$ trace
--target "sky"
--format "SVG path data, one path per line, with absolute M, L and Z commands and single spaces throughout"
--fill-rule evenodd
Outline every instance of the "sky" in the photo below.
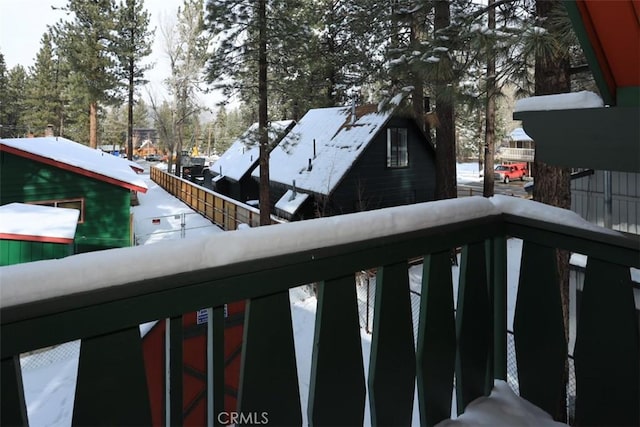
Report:
M 51 9 L 63 7 L 67 4 L 67 0 L 0 0 L 0 51 L 3 55 L 8 69 L 20 64 L 27 69 L 34 64 L 36 56 L 40 48 L 40 43 L 42 36 L 47 30 L 47 25 L 53 25 L 65 16 L 64 12 Z M 162 80 L 169 76 L 169 65 L 163 47 L 163 36 L 160 30 L 164 23 L 174 20 L 177 12 L 178 6 L 182 4 L 182 0 L 144 0 L 144 5 L 151 15 L 151 28 L 156 28 L 153 45 L 153 51 L 147 61 L 156 64 L 147 72 L 146 77 L 150 82 L 148 86 L 149 91 L 157 98 L 162 99 L 167 96 L 162 86 Z M 206 106 L 213 108 L 215 102 L 221 99 L 219 95 L 203 95 L 202 99 Z M 142 94 L 144 98 L 149 99 L 143 89 Z

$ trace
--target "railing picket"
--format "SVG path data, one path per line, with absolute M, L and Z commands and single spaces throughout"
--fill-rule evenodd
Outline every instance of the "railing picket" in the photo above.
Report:
M 523 245 L 517 299 L 514 317 L 514 335 L 520 395 L 552 415 L 560 414 L 564 411 L 565 367 L 567 360 L 567 347 L 565 335 L 555 249 L 524 240 Z
M 458 350 L 456 360 L 456 393 L 458 414 L 462 413 L 468 404 L 475 399 L 488 394 L 491 387 L 487 382 L 487 373 L 493 360 L 490 356 L 493 331 L 491 304 L 489 300 L 487 278 L 487 268 L 484 242 L 476 242 L 463 247 L 461 259 L 456 320 L 456 325 L 458 340 Z
M 89 426 L 138 426 L 151 424 L 151 412 L 144 364 L 140 329 L 136 326 L 109 334 L 85 339 L 81 342 L 73 415 L 73 425 Z
M 604 262 L 590 257 L 586 267 L 584 287 L 582 295 L 574 355 L 576 378 L 576 424 L 581 425 L 640 425 L 640 350 L 638 325 L 636 316 L 630 271 L 628 267 Z
M 417 348 L 417 380 L 418 398 L 420 410 L 420 424 L 424 426 L 431 426 L 450 417 L 454 374 L 455 367 L 456 339 L 450 252 L 444 251 L 424 258 L 421 300 Z
M 311 425 L 363 425 L 366 392 L 355 284 L 355 277 L 352 275 L 333 280 L 329 280 L 318 285 L 318 303 L 317 307 L 309 393 L 308 417 Z
M 416 368 L 416 359 L 414 347 L 413 328 L 408 279 L 408 264 L 404 262 L 379 268 L 377 272 L 373 330 L 368 383 L 372 425 L 407 425 L 411 424 Z
M 5 426 L 26 426 L 28 425 L 21 370 L 20 363 L 20 355 L 15 355 L 1 360 L 1 377 L 0 421 L 0 425 Z
M 300 405 L 299 391 L 289 296 L 288 291 L 249 300 L 246 306 L 245 321 L 238 402 L 240 415 L 249 416 L 257 416 L 258 420 L 265 419 L 272 425 L 285 426 L 302 424 L 302 415 Z

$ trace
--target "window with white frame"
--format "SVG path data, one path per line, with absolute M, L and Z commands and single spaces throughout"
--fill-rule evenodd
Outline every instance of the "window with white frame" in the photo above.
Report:
M 84 223 L 84 201 L 83 197 L 78 199 L 49 200 L 43 201 L 28 202 L 30 204 L 39 205 L 64 208 L 75 209 L 79 210 L 80 214 L 78 219 L 78 223 Z
M 407 128 L 387 128 L 387 161 L 386 166 L 389 168 L 400 168 L 408 166 L 408 147 Z

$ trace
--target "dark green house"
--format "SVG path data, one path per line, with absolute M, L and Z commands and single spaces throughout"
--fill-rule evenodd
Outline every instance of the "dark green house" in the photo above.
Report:
M 60 137 L 0 139 L 0 205 L 18 202 L 56 207 L 78 209 L 79 215 L 73 253 L 79 253 L 131 245 L 131 221 L 130 216 L 131 192 L 146 192 L 146 183 L 134 171 L 131 162 Z
M 416 120 L 402 105 L 404 100 L 399 96 L 385 105 L 370 104 L 366 105 L 311 109 L 305 114 L 270 153 L 271 202 L 277 216 L 292 220 L 343 214 L 435 200 L 435 151 L 427 134 L 423 132 Z M 251 172 L 254 179 L 259 179 L 259 166 Z
M 75 209 L 57 208 L 46 206 L 17 203 L 11 203 L 0 206 L 0 266 L 16 264 L 40 260 L 62 258 L 74 254 L 74 240 L 79 217 L 79 211 Z

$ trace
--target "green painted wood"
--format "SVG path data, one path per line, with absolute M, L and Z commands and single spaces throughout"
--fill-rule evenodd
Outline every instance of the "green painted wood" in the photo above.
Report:
M 96 337 L 84 339 L 81 344 L 73 416 L 73 425 L 86 426 L 138 426 L 151 424 L 151 413 L 143 358 L 142 345 L 139 328 L 135 327 Z
M 280 426 L 301 425 L 302 421 L 290 306 L 288 291 L 249 300 L 246 304 L 244 334 L 243 338 L 244 344 L 241 362 L 240 385 L 238 396 L 239 411 L 243 414 L 264 414 L 270 424 Z
M 169 371 L 167 381 L 168 381 L 169 401 L 165 403 L 169 408 L 169 418 L 171 426 L 182 426 L 184 421 L 183 382 L 184 377 L 183 372 L 183 335 L 184 329 L 182 316 L 174 316 L 167 320 L 168 335 L 169 337 L 168 359 Z
M 373 328 L 368 383 L 372 426 L 385 425 L 409 425 L 411 421 L 414 396 L 416 365 L 416 359 L 414 345 L 412 316 L 408 280 L 408 266 L 406 262 L 380 267 L 377 272 Z
M 500 230 L 500 216 L 495 215 L 461 223 L 431 228 L 375 239 L 281 255 L 158 277 L 91 292 L 68 295 L 64 298 L 35 302 L 17 307 L 0 307 L 0 320 L 2 324 L 2 344 L 0 354 L 6 356 L 79 338 L 107 333 L 124 327 L 200 309 L 205 304 L 215 306 L 251 297 L 261 296 L 283 291 L 295 285 L 320 281 L 328 277 L 338 277 L 385 263 L 391 263 L 428 253 L 445 250 L 469 239 L 479 240 L 494 235 Z M 130 259 L 141 248 L 128 248 L 126 258 Z M 64 275 L 73 273 L 65 270 Z
M 563 110 L 519 112 L 514 114 L 514 119 L 523 121 L 523 128 L 530 137 L 535 140 L 536 159 L 555 166 L 568 167 L 575 167 L 640 173 L 640 128 L 637 124 L 637 119 L 640 115 L 640 106 L 630 107 L 595 108 Z M 565 138 L 568 133 L 573 138 Z
M 354 275 L 318 283 L 318 298 L 312 358 L 308 413 L 309 424 L 317 426 L 334 425 L 363 425 L 366 390 L 363 361 L 355 280 Z
M 493 330 L 491 305 L 488 293 L 487 272 L 484 242 L 476 242 L 463 247 L 461 256 L 460 273 L 456 319 L 456 327 L 458 339 L 458 350 L 456 360 L 456 393 L 458 414 L 462 413 L 468 404 L 475 399 L 488 394 L 492 384 L 488 384 L 488 371 L 493 360 L 490 356 L 492 349 L 492 338 Z
M 525 241 L 523 245 L 518 290 L 514 318 L 514 335 L 520 395 L 551 414 L 557 414 L 565 410 L 566 404 L 563 400 L 565 383 L 565 366 L 567 359 L 567 345 L 565 336 L 556 260 L 556 249 Z
M 590 257 L 587 264 L 580 308 L 574 355 L 576 378 L 576 421 L 578 425 L 601 426 L 640 426 L 640 340 L 629 268 L 604 262 Z
M 493 318 L 494 332 L 493 339 L 494 347 L 493 356 L 494 360 L 493 371 L 494 378 L 507 381 L 507 262 L 508 264 L 506 236 L 499 236 L 491 240 L 492 259 L 491 260 L 492 270 L 490 278 L 490 289 L 493 296 Z
M 450 419 L 456 354 L 456 336 L 450 251 L 444 251 L 425 257 L 423 267 L 421 300 L 417 347 L 417 382 L 418 400 L 420 411 L 420 425 L 425 426 L 432 426 L 443 420 Z
M 20 355 L 1 359 L 1 376 L 0 421 L 0 425 L 5 426 L 24 426 L 28 425 L 21 370 L 20 365 Z
M 37 261 L 41 260 L 62 258 L 73 254 L 73 244 L 66 244 L 43 242 L 37 242 L 13 240 L 0 240 L 0 266 L 17 264 L 27 262 Z

